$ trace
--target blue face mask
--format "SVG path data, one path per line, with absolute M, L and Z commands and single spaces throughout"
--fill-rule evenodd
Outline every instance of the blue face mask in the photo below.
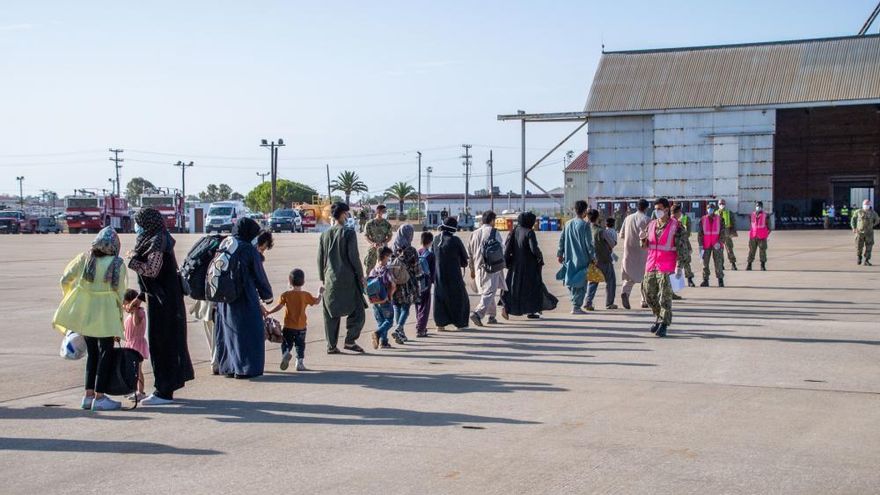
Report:
M 707 211 L 709 215 L 710 215 L 714 214 L 715 210 L 711 208 L 710 207 Z
M 143 226 L 142 228 L 139 224 L 135 223 L 134 228 L 134 232 L 139 235 L 143 233 L 144 231 Z

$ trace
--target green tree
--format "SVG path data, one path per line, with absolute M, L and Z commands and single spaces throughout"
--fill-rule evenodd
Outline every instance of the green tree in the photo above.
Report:
M 405 182 L 398 182 L 387 188 L 385 192 L 385 199 L 391 198 L 397 200 L 399 204 L 398 212 L 403 213 L 404 211 L 404 204 L 407 199 L 416 199 L 416 191 L 413 186 Z
M 205 202 L 212 202 L 234 200 L 239 200 L 244 198 L 240 193 L 234 192 L 229 185 L 222 183 L 218 185 L 214 184 L 209 184 L 203 192 L 200 192 L 198 196 L 200 201 Z
M 156 189 L 155 185 L 149 181 L 141 177 L 134 177 L 126 184 L 125 195 L 126 199 L 132 204 L 140 204 L 140 198 L 145 193 Z
M 246 198 L 243 195 L 237 192 L 233 192 L 229 197 L 230 200 L 237 201 L 242 201 Z
M 293 203 L 304 202 L 311 202 L 313 197 L 318 194 L 317 191 L 309 186 L 296 182 L 283 179 L 278 179 L 276 185 L 276 207 L 290 207 Z M 267 181 L 258 185 L 247 194 L 245 198 L 245 203 L 251 210 L 270 213 L 271 207 L 271 183 Z
M 340 173 L 337 178 L 330 183 L 331 189 L 333 191 L 340 191 L 344 193 L 346 203 L 350 203 L 350 197 L 353 192 L 362 193 L 369 191 L 367 185 L 362 181 L 360 179 L 357 173 L 347 170 Z

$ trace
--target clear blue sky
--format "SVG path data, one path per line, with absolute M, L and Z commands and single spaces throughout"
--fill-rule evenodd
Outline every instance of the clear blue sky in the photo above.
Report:
M 424 151 L 424 164 L 435 168 L 432 192 L 460 191 L 463 187 L 460 143 L 474 143 L 475 173 L 484 173 L 490 145 L 495 149 L 496 186 L 518 190 L 519 126 L 495 120 L 498 113 L 582 110 L 603 43 L 608 51 L 616 50 L 797 39 L 856 34 L 876 0 L 812 1 L 480 1 L 278 1 L 26 2 L 4 2 L 0 15 L 0 194 L 18 194 L 16 175 L 24 175 L 26 194 L 49 188 L 65 195 L 80 187 L 106 187 L 113 171 L 107 147 L 126 148 L 122 182 L 141 175 L 162 186 L 180 186 L 179 170 L 170 165 L 180 159 L 197 163 L 187 175 L 187 192 L 197 192 L 210 182 L 225 182 L 244 194 L 260 181 L 255 172 L 268 170 L 268 152 L 258 146 L 260 138 L 283 138 L 289 145 L 281 150 L 280 175 L 325 190 L 324 163 L 330 163 L 332 173 L 353 168 L 377 193 L 396 180 L 414 180 L 417 172 L 415 149 Z M 542 124 L 529 128 L 529 157 L 534 160 L 568 132 L 572 124 Z M 535 176 L 547 189 L 562 185 L 561 152 Z M 584 132 L 562 150 L 586 148 Z M 473 190 L 485 186 L 485 177 L 475 177 Z

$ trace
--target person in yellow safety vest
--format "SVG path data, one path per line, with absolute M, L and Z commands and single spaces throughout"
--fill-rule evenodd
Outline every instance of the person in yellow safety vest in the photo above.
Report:
M 849 224 L 850 208 L 844 203 L 841 209 L 840 214 L 841 212 L 842 222 L 845 224 Z
M 737 236 L 735 221 L 735 216 L 726 207 L 726 202 L 724 199 L 720 199 L 718 203 L 718 215 L 722 218 L 723 229 L 727 234 L 724 239 L 724 246 L 727 251 L 727 257 L 731 264 L 732 270 L 737 271 L 736 258 L 734 251 L 734 245 L 733 238 Z

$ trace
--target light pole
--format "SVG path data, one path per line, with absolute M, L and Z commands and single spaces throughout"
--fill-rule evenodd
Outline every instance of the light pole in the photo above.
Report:
M 23 188 L 23 180 L 26 178 L 23 176 L 17 176 L 16 179 L 19 183 L 20 189 L 20 208 L 23 213 L 24 209 L 24 205 Z
M 426 170 L 427 176 L 427 195 L 425 201 L 425 207 L 426 219 L 429 214 L 429 203 L 431 191 L 431 183 L 430 179 L 433 172 L 433 167 L 428 166 Z
M 108 178 L 108 182 L 112 183 L 111 184 L 111 195 L 117 190 L 116 186 L 116 182 L 115 179 L 111 178 Z
M 276 198 L 277 176 L 277 166 L 278 148 L 284 146 L 285 146 L 283 139 L 278 138 L 277 143 L 274 141 L 269 142 L 267 139 L 262 139 L 260 146 L 270 149 L 270 164 L 271 186 L 271 212 L 274 212 L 276 208 Z
M 185 190 L 185 173 L 187 168 L 194 166 L 194 162 L 185 163 L 181 161 L 179 161 L 173 165 L 181 168 L 181 177 L 182 181 L 181 186 L 181 201 L 175 209 L 185 209 L 185 203 L 186 199 Z M 179 219 L 178 224 L 179 222 L 178 228 L 181 233 L 186 229 L 186 221 L 184 217 L 184 211 L 179 211 L 178 217 Z
M 422 160 L 422 153 L 419 151 L 417 151 L 418 159 L 418 194 L 417 207 L 418 211 L 417 216 L 417 222 L 421 223 L 422 201 L 421 181 L 422 169 L 421 158 Z
M 261 183 L 265 182 L 265 177 L 271 174 L 271 172 L 256 172 L 256 176 L 257 174 L 260 178 L 261 176 Z

